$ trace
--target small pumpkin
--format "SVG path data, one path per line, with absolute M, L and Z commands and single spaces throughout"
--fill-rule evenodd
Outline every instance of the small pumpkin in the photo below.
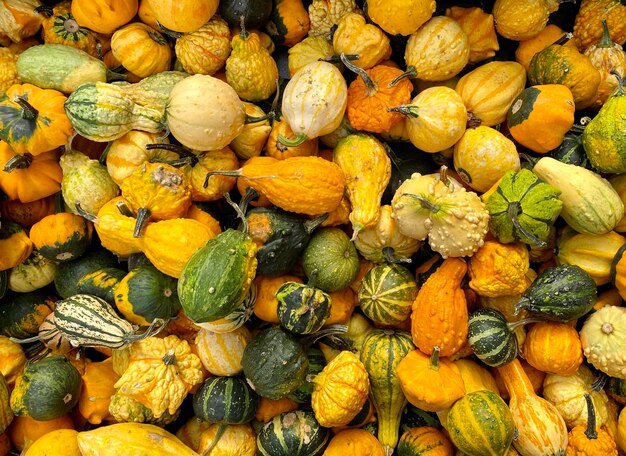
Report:
M 71 12 L 78 24 L 89 29 L 102 34 L 107 35 L 111 34 L 121 26 L 129 22 L 136 14 L 138 10 L 138 0 L 99 0 L 95 1 L 85 0 L 80 0 L 71 3 Z
M 83 385 L 78 403 L 78 411 L 89 423 L 97 425 L 110 418 L 109 407 L 111 396 L 116 392 L 114 385 L 120 377 L 113 369 L 112 358 L 108 358 L 103 361 L 87 363 L 85 371 L 82 375 Z
M 626 30 L 623 18 L 626 10 L 622 4 L 613 0 L 584 0 L 581 4 L 575 18 L 573 30 L 574 40 L 581 51 L 600 41 L 603 31 L 601 19 L 605 19 L 611 33 L 610 37 L 615 42 L 623 45 L 626 41 Z
M 573 427 L 568 436 L 568 440 L 567 455 L 588 454 L 605 454 L 608 456 L 617 456 L 618 453 L 616 443 L 608 431 L 603 428 L 596 428 L 595 411 L 589 394 L 585 393 L 584 397 L 587 404 L 588 418 L 586 426 L 582 425 Z
M 336 434 L 330 441 L 324 452 L 324 456 L 382 456 L 385 454 L 382 444 L 369 432 L 362 429 L 346 429 Z
M 292 76 L 301 68 L 308 64 L 321 59 L 330 59 L 334 54 L 333 43 L 323 36 L 308 36 L 301 41 L 289 48 L 288 53 L 288 65 L 290 77 Z
M 116 59 L 129 71 L 142 78 L 170 69 L 171 50 L 166 40 L 161 34 L 144 23 L 138 22 L 133 22 L 120 28 L 113 33 L 111 40 L 111 50 Z
M 368 16 L 379 26 L 386 32 L 392 35 L 400 34 L 406 36 L 413 34 L 424 24 L 431 18 L 436 8 L 435 2 L 427 0 L 407 0 L 389 5 L 383 0 L 375 0 L 368 3 Z M 406 19 L 398 22 L 399 17 Z
M 57 269 L 57 263 L 44 257 L 34 250 L 30 257 L 14 267 L 10 270 L 8 280 L 8 288 L 13 291 L 25 293 L 39 289 L 53 282 Z
M 245 102 L 245 115 L 252 117 L 256 117 L 262 120 L 245 124 L 244 128 L 240 134 L 232 140 L 229 146 L 235 153 L 237 157 L 243 160 L 260 155 L 274 127 L 270 123 L 270 119 L 266 118 L 266 113 L 258 106 L 252 103 Z M 281 144 L 286 150 L 288 148 Z M 280 122 L 274 122 L 275 125 Z
M 264 149 L 267 156 L 280 160 L 287 158 L 298 156 L 314 156 L 318 155 L 318 138 L 309 139 L 298 145 L 287 145 L 280 141 L 279 137 L 291 138 L 295 135 L 288 122 L 283 117 L 273 123 L 269 135 L 264 143 Z
M 0 262 L 0 272 L 14 267 L 21 263 L 29 257 L 33 249 L 33 243 L 19 224 L 5 221 L 0 226 L 0 251 L 2 260 Z
M 71 12 L 71 2 L 67 1 L 63 1 L 50 9 L 50 14 L 44 14 L 45 18 L 42 21 L 42 37 L 45 44 L 61 44 L 77 48 L 86 52 L 94 57 L 98 57 L 98 46 L 102 47 L 100 40 L 97 34 L 85 27 L 81 27 L 74 18 Z
M 217 456 L 254 456 L 256 453 L 256 435 L 252 426 L 248 423 L 242 424 L 230 424 L 226 425 L 222 434 L 213 447 L 212 445 L 220 429 L 220 425 L 216 423 L 210 425 L 207 429 L 202 432 L 197 450 L 200 455 L 210 449 L 208 455 L 212 453 Z
M 507 0 L 498 0 L 494 3 L 493 12 L 497 32 L 504 37 L 513 40 L 520 41 L 534 37 L 541 32 L 546 25 L 550 14 L 558 9 L 559 3 L 545 0 L 533 0 L 526 2 L 518 2 Z
M 157 1 L 149 0 L 150 5 L 154 14 L 156 21 L 168 29 L 178 32 L 192 32 L 198 29 L 212 18 L 217 11 L 218 7 L 218 2 L 213 0 L 208 1 L 198 0 L 175 1 L 171 0 Z
M 363 16 L 355 12 L 351 12 L 346 14 L 341 18 L 333 35 L 333 48 L 337 54 L 351 54 L 358 55 L 358 58 L 352 63 L 366 70 L 371 68 L 385 60 L 391 56 L 391 48 L 389 39 L 382 30 L 374 24 L 368 24 Z
M 265 25 L 265 29 L 275 43 L 284 46 L 291 47 L 302 41 L 306 37 L 310 27 L 310 21 L 308 13 L 302 1 L 300 0 L 277 0 L 273 2 L 272 11 L 269 19 Z
M 90 245 L 93 226 L 90 222 L 79 216 L 74 214 L 61 212 L 53 215 L 49 215 L 32 226 L 29 235 L 34 246 L 38 250 L 40 254 L 49 259 L 56 261 L 67 261 L 76 258 L 83 254 Z
M 195 343 L 197 353 L 203 365 L 207 371 L 213 375 L 220 376 L 234 376 L 242 373 L 242 367 L 241 362 L 245 348 L 252 337 L 249 331 L 244 325 L 232 331 L 223 333 L 213 332 L 202 328 L 198 331 Z
M 519 43 L 515 51 L 515 60 L 522 65 L 528 70 L 532 57 L 537 53 L 561 39 L 565 40 L 565 35 L 566 33 L 562 28 L 555 24 L 548 24 L 538 34 L 531 38 L 523 40 Z M 567 46 L 576 46 L 573 40 L 569 40 L 564 44 Z
M 539 322 L 530 326 L 527 331 L 523 349 L 524 358 L 534 367 L 545 372 L 564 376 L 576 374 L 583 360 L 582 345 L 577 331 L 568 324 L 556 322 Z
M 598 369 L 613 377 L 622 378 L 626 378 L 626 366 L 619 356 L 619 348 L 623 342 L 621 337 L 622 329 L 626 324 L 626 311 L 623 307 L 613 306 L 605 306 L 588 316 L 584 323 L 580 332 L 580 336 L 584 354 L 588 362 Z
M 25 227 L 29 227 L 46 216 L 55 213 L 55 195 L 42 198 L 26 203 L 21 202 L 19 199 L 15 199 L 0 201 L 0 216 L 6 221 L 13 221 Z

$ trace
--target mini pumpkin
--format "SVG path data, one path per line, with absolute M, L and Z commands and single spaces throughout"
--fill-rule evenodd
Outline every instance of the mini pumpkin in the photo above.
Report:
M 130 21 L 136 14 L 138 10 L 138 0 L 79 0 L 71 2 L 71 12 L 78 24 L 96 32 L 107 35 L 111 34 L 117 29 Z
M 527 331 L 523 347 L 523 353 L 525 358 L 531 366 L 548 373 L 553 373 L 564 376 L 572 375 L 577 372 L 583 360 L 582 345 L 577 331 L 570 325 L 564 323 L 544 321 L 533 324 Z
M 470 51 L 468 63 L 474 64 L 494 56 L 500 48 L 495 28 L 494 17 L 478 7 L 468 7 L 455 6 L 447 8 L 445 14 L 458 22 L 462 29 L 468 35 Z
M 352 12 L 343 16 L 339 22 L 337 28 L 333 34 L 333 48 L 337 54 L 351 54 L 358 55 L 358 59 L 353 63 L 364 69 L 368 69 L 373 67 L 391 56 L 391 48 L 389 39 L 382 30 L 373 24 L 367 24 L 363 15 Z
M 221 17 L 214 16 L 206 23 L 196 30 L 184 34 L 176 40 L 175 49 L 175 53 L 177 58 L 184 70 L 190 74 L 202 74 L 213 75 L 224 66 L 231 51 L 230 43 L 231 35 L 228 25 Z M 149 3 L 149 0 L 142 1 Z
M 40 254 L 49 259 L 60 262 L 74 259 L 82 255 L 90 245 L 93 226 L 90 222 L 78 215 L 63 212 L 47 216 L 32 226 L 29 234 L 34 246 Z
M 170 69 L 171 54 L 171 50 L 165 38 L 157 31 L 145 24 L 140 22 L 133 22 L 115 31 L 111 39 L 111 50 L 116 59 L 129 71 L 142 78 Z

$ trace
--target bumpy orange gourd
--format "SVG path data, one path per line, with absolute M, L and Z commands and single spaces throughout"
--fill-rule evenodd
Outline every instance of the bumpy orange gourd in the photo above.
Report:
M 71 2 L 71 11 L 78 24 L 96 32 L 108 35 L 112 34 L 115 30 L 127 23 L 135 16 L 138 10 L 138 0 L 80 0 Z
M 384 0 L 370 0 L 368 3 L 368 16 L 386 32 L 392 35 L 400 34 L 406 36 L 413 34 L 425 23 L 431 18 L 436 8 L 436 2 L 433 0 L 409 0 L 395 1 L 391 3 Z
M 437 346 L 441 356 L 451 356 L 458 352 L 463 345 L 467 336 L 468 314 L 465 294 L 461 287 L 461 283 L 467 271 L 467 264 L 463 259 L 450 257 L 446 259 L 421 287 L 414 302 L 411 317 L 411 331 L 414 344 L 424 353 L 430 355 Z
M 626 42 L 626 6 L 618 0 L 583 0 L 581 4 L 575 19 L 573 30 L 574 39 L 578 48 L 581 52 L 600 40 L 603 32 L 601 20 L 606 19 L 609 28 L 611 40 L 621 45 Z
M 231 52 L 230 42 L 231 36 L 227 22 L 215 15 L 212 19 L 194 31 L 184 34 L 176 40 L 175 49 L 176 56 L 185 71 L 191 74 L 201 74 L 212 75 L 222 68 Z
M 504 37 L 513 40 L 519 41 L 531 38 L 540 33 L 546 25 L 550 14 L 558 9 L 559 2 L 546 0 L 525 0 L 527 1 L 496 0 L 493 7 L 493 13 L 498 33 Z
M 305 141 L 301 144 L 295 145 L 288 145 L 284 144 L 278 140 L 279 135 L 289 138 L 293 137 L 294 133 L 289 124 L 286 120 L 281 119 L 274 122 L 264 147 L 266 155 L 279 160 L 292 157 L 301 156 L 314 156 L 318 154 L 318 148 L 319 138 L 313 138 Z
M 230 147 L 227 146 L 221 149 L 204 152 L 197 155 L 188 154 L 187 158 L 187 162 L 180 168 L 189 182 L 191 187 L 191 197 L 193 201 L 216 201 L 223 197 L 224 193 L 232 190 L 236 183 L 236 179 L 226 176 L 215 175 L 210 177 L 206 186 L 204 185 L 207 172 L 226 170 L 227 171 L 236 170 L 239 166 L 239 162 L 235 154 Z
M 520 243 L 503 244 L 495 240 L 487 240 L 483 246 L 469 259 L 469 266 L 470 288 L 476 291 L 480 296 L 491 297 L 509 296 L 523 293 L 528 285 L 526 275 L 530 267 L 528 249 L 524 244 Z
M 564 323 L 547 321 L 534 324 L 527 330 L 526 337 L 523 347 L 524 356 L 530 365 L 544 372 L 562 375 L 574 375 L 583 361 L 582 347 L 578 333 L 572 326 Z

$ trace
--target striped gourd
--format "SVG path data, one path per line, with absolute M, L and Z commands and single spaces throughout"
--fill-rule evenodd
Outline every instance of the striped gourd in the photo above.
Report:
M 227 316 L 221 319 L 210 322 L 198 323 L 197 326 L 216 333 L 224 333 L 233 331 L 240 327 L 250 318 L 253 313 L 257 295 L 257 291 L 255 283 L 253 281 L 246 296 L 241 304 Z
M 298 334 L 310 334 L 318 331 L 324 324 L 330 315 L 331 299 L 327 293 L 315 287 L 295 282 L 288 281 L 281 285 L 276 292 L 275 296 L 278 302 L 277 311 L 278 317 L 282 326 L 291 332 Z
M 507 454 L 515 433 L 515 426 L 511 412 L 502 398 L 496 393 L 486 390 L 481 390 L 469 393 L 454 403 L 447 418 L 447 428 L 451 439 L 455 446 L 470 456 L 503 456 Z
M 489 308 L 482 308 L 473 312 L 470 317 L 468 323 L 468 338 L 469 344 L 476 356 L 487 365 L 494 367 L 499 367 L 511 361 L 517 356 L 518 350 L 518 345 L 517 338 L 514 333 L 514 325 L 509 324 L 502 313 L 495 309 Z
M 288 398 L 301 404 L 305 404 L 310 402 L 311 395 L 315 384 L 311 381 L 313 377 L 321 372 L 326 364 L 326 360 L 321 350 L 315 347 L 310 347 L 305 351 L 308 359 L 308 372 L 302 385 L 294 392 L 288 395 Z
M 318 456 L 322 454 L 330 438 L 330 429 L 322 427 L 315 418 L 314 413 L 310 411 L 298 410 L 279 414 L 261 428 L 257 435 L 257 442 L 258 454 L 265 456 Z
M 397 447 L 397 456 L 440 456 L 453 454 L 454 449 L 451 442 L 439 429 L 429 426 L 419 426 L 406 430 L 400 437 Z
M 396 373 L 396 367 L 409 352 L 415 349 L 410 333 L 404 331 L 382 330 L 372 330 L 364 341 L 359 355 L 369 375 L 370 381 L 370 394 L 377 412 L 378 422 L 378 439 L 388 452 L 397 446 L 399 435 L 399 429 L 402 412 L 407 404 L 407 400 L 402 390 L 399 378 Z
M 391 325 L 405 321 L 410 315 L 413 302 L 417 296 L 418 288 L 412 273 L 406 268 L 398 264 L 381 264 L 374 267 L 367 272 L 362 280 L 358 295 L 358 302 L 364 314 L 376 324 Z
M 126 271 L 118 268 L 110 267 L 105 267 L 89 273 L 81 277 L 76 284 L 78 294 L 87 294 L 96 296 L 101 298 L 113 305 L 115 301 L 114 294 L 115 288 L 119 282 L 126 275 Z
M 241 362 L 244 350 L 251 337 L 249 330 L 244 326 L 227 333 L 217 333 L 209 331 L 203 328 L 200 329 L 196 338 L 196 345 L 197 353 L 204 367 L 212 374 L 218 376 L 231 376 L 240 374 L 242 370 Z
M 57 302 L 54 311 L 54 319 L 56 327 L 70 342 L 74 347 L 97 347 L 120 348 L 135 341 L 146 337 L 152 333 L 150 329 L 140 335 L 135 335 L 135 329 L 131 323 L 118 317 L 113 308 L 104 300 L 95 296 L 83 294 L 78 294 Z

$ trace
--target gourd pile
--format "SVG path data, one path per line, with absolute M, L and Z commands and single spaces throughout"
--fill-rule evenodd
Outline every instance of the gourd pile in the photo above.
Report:
M 0 10 L 0 455 L 49 456 L 169 455 L 184 456 L 415 456 L 610 456 L 626 453 L 626 216 L 626 53 L 626 6 L 618 0 L 583 0 L 577 5 L 548 0 L 498 0 L 485 7 L 448 5 L 430 0 L 238 0 L 70 0 L 42 3 L 38 0 L 2 0 Z M 557 23 L 567 11 L 572 20 Z

